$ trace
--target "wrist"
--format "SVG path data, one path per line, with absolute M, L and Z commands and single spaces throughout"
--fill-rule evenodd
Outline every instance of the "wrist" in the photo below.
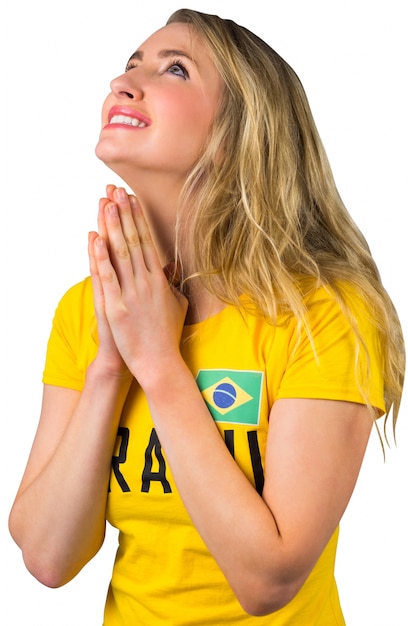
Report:
M 119 388 L 125 386 L 129 387 L 133 379 L 133 375 L 125 365 L 119 368 L 115 367 L 104 359 L 98 355 L 97 355 L 88 367 L 86 375 L 87 379 L 91 378 L 95 381 L 98 381 L 100 384 L 113 385 Z
M 142 369 L 141 373 L 135 376 L 138 382 L 143 389 L 146 395 L 152 396 L 157 392 L 163 395 L 163 390 L 176 386 L 187 377 L 192 378 L 192 374 L 182 357 L 180 353 L 169 355 L 160 355 L 160 358 L 153 360 L 149 359 L 149 362 Z

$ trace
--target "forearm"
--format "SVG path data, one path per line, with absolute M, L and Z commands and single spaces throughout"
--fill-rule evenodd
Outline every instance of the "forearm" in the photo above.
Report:
M 98 550 L 104 540 L 105 526 L 105 512 L 112 455 L 120 414 L 130 386 L 130 376 L 126 380 L 107 376 L 93 363 L 88 370 L 85 385 L 78 403 L 51 457 L 27 485 L 23 485 L 16 499 L 10 517 L 10 528 L 14 538 L 22 550 L 28 569 L 43 582 L 51 586 L 58 586 L 70 580 Z
M 287 564 L 287 555 L 271 510 L 238 466 L 229 452 L 203 400 L 193 377 L 184 363 L 179 362 L 177 366 L 172 365 L 172 384 L 166 386 L 169 391 L 164 396 L 157 367 L 154 381 L 146 383 L 145 390 L 157 432 L 169 463 L 180 494 L 196 528 L 221 568 L 234 591 L 244 606 L 250 607 L 252 598 L 261 597 L 268 586 L 268 601 L 272 607 L 276 593 L 276 605 L 286 600 L 286 594 L 293 594 L 292 579 L 285 580 L 285 571 Z M 164 372 L 169 372 L 168 367 L 164 367 Z

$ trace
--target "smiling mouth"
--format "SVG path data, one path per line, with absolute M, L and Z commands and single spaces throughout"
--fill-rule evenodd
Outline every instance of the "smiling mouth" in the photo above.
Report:
M 144 128 L 148 125 L 145 122 L 141 121 L 136 118 L 124 115 L 115 115 L 110 119 L 109 124 L 121 124 L 128 125 L 134 127 Z

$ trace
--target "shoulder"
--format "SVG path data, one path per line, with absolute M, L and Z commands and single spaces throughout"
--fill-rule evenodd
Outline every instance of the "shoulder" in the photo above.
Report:
M 67 290 L 61 298 L 57 306 L 54 318 L 54 324 L 59 322 L 67 324 L 73 328 L 82 326 L 85 320 L 91 320 L 94 316 L 93 292 L 91 278 L 87 277 L 74 285 Z
M 87 278 L 68 289 L 60 300 L 56 309 L 47 346 L 46 360 L 43 377 L 43 382 L 64 387 L 81 390 L 83 385 L 86 369 L 95 356 L 97 348 L 97 333 L 96 320 L 94 312 L 92 283 L 90 278 Z
M 353 360 L 361 351 L 379 363 L 381 360 L 380 353 L 378 325 L 373 312 L 366 297 L 356 286 L 344 281 L 331 285 L 320 286 L 304 294 L 305 316 L 305 322 L 302 328 L 301 334 L 310 341 L 318 353 L 325 352 L 329 349 L 334 352 L 345 351 L 353 355 Z
M 305 385 L 301 392 L 307 398 L 311 393 L 317 397 L 338 400 L 345 400 L 364 404 L 368 402 L 382 411 L 384 410 L 382 349 L 377 324 L 364 294 L 351 284 L 345 282 L 332 286 L 323 286 L 304 292 L 305 321 L 291 337 L 291 350 L 288 363 L 287 378 L 300 394 L 299 379 Z
M 93 301 L 93 294 L 91 278 L 88 276 L 81 281 L 75 284 L 68 289 L 64 294 L 60 300 L 58 307 L 63 307 L 68 306 L 74 303 L 81 304 L 84 306 L 92 305 Z
M 305 307 L 307 320 L 312 324 L 318 322 L 322 322 L 336 319 L 339 322 L 353 330 L 354 332 L 363 328 L 369 329 L 373 332 L 375 328 L 375 322 L 373 314 L 366 297 L 357 287 L 348 282 L 339 282 L 334 285 L 326 285 L 303 291 L 303 300 Z
M 91 279 L 88 277 L 69 288 L 61 298 L 57 306 L 54 317 L 52 326 L 53 330 L 53 336 L 57 334 L 72 346 L 77 344 L 81 344 L 85 337 L 92 335 L 92 329 L 95 325 L 95 316 L 93 300 L 93 292 Z

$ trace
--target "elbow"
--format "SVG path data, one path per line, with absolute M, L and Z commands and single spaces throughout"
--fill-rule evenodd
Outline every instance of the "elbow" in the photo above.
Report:
M 274 576 L 269 576 L 260 572 L 255 577 L 251 584 L 243 582 L 240 589 L 235 589 L 235 594 L 243 609 L 248 614 L 255 617 L 267 616 L 280 610 L 292 601 L 303 585 L 308 575 L 296 575 L 276 578 L 276 571 Z
M 18 536 L 13 532 L 13 528 L 10 526 L 10 533 L 15 542 L 19 547 L 21 551 L 23 561 L 26 568 L 33 577 L 44 586 L 55 589 L 63 586 L 72 580 L 97 551 L 96 549 L 91 555 L 81 559 L 79 558 L 74 561 L 69 555 L 67 550 L 57 552 L 53 555 L 51 550 L 44 545 L 26 545 L 24 541 L 20 541 Z
M 9 519 L 9 533 L 21 551 L 24 565 L 33 577 L 46 587 L 53 588 L 59 588 L 70 582 L 97 553 L 104 542 L 104 526 L 100 535 L 95 534 L 90 541 L 82 541 L 67 537 L 63 538 L 53 535 L 49 528 L 44 532 L 39 532 L 37 536 L 21 522 L 19 518 L 12 509 Z
M 76 568 L 71 570 L 67 568 L 67 564 L 62 564 L 57 560 L 50 557 L 43 553 L 38 554 L 37 552 L 31 553 L 23 550 L 22 553 L 24 563 L 27 569 L 34 578 L 43 585 L 54 589 L 62 587 L 75 577 L 76 574 L 80 571 L 81 567 Z
M 55 589 L 62 587 L 75 577 L 75 573 L 70 576 L 56 568 L 53 568 L 50 564 L 44 565 L 36 563 L 30 563 L 27 559 L 23 559 L 28 570 L 36 579 L 40 583 L 48 588 Z
M 286 587 L 278 589 L 268 589 L 266 594 L 254 594 L 249 597 L 248 594 L 244 594 L 240 597 L 238 599 L 244 611 L 251 616 L 258 617 L 266 616 L 276 612 L 286 606 L 296 595 L 299 589 L 290 587 Z
M 65 579 L 61 577 L 56 573 L 53 573 L 51 569 L 47 568 L 43 569 L 32 567 L 25 561 L 26 568 L 33 576 L 39 582 L 43 585 L 51 589 L 56 589 L 61 587 L 65 585 L 71 579 Z
M 22 551 L 24 563 L 28 571 L 43 585 L 50 588 L 59 588 L 71 581 L 96 554 L 102 544 L 98 544 L 94 549 L 75 553 L 70 549 L 59 549 L 55 551 L 38 548 L 27 549 Z
M 47 554 L 46 548 L 35 548 L 28 546 L 24 540 L 22 531 L 19 529 L 19 525 L 13 521 L 13 511 L 9 518 L 9 531 L 12 538 L 21 551 L 23 561 L 26 568 L 32 576 L 45 586 L 52 588 L 57 588 L 62 586 L 72 578 L 62 571 L 61 567 L 58 567 Z

